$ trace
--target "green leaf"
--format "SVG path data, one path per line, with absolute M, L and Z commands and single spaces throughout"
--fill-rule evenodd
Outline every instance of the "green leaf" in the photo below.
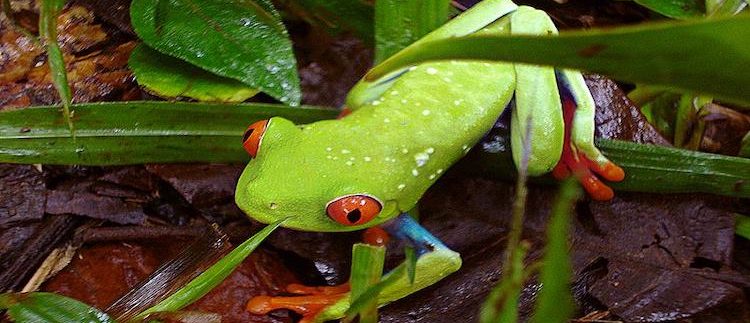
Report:
M 410 246 L 406 246 L 404 249 L 405 259 L 404 263 L 406 267 L 407 274 L 409 275 L 409 280 L 412 285 L 415 281 L 416 275 L 416 269 L 418 258 L 414 248 Z
M 241 102 L 255 95 L 258 91 L 236 80 L 219 76 L 205 71 L 178 59 L 160 53 L 144 45 L 138 45 L 131 54 L 128 63 L 134 74 L 138 83 L 157 95 L 166 98 L 188 97 L 203 101 L 226 102 Z
M 273 7 L 269 0 L 236 0 L 232 1 L 212 0 L 197 1 L 193 0 L 134 0 L 131 5 L 131 20 L 135 31 L 146 44 L 162 53 L 179 58 L 218 75 L 238 80 L 253 88 L 258 89 L 283 102 L 292 105 L 299 105 L 301 94 L 291 42 L 277 12 Z
M 563 32 L 557 37 L 481 35 L 430 41 L 420 41 L 391 57 L 371 70 L 366 77 L 370 81 L 377 79 L 393 71 L 426 61 L 460 59 L 506 61 L 552 65 L 560 67 L 579 69 L 602 74 L 626 81 L 667 86 L 681 90 L 712 95 L 735 102 L 750 103 L 750 92 L 745 88 L 750 82 L 750 41 L 750 15 L 739 15 L 734 17 L 716 19 L 641 25 L 621 28 L 590 30 L 583 32 Z M 722 53 L 721 59 L 716 59 L 715 53 Z
M 278 2 L 290 12 L 299 16 L 310 24 L 322 27 L 330 33 L 335 34 L 347 31 L 352 31 L 363 40 L 368 43 L 373 43 L 374 35 L 373 29 L 374 13 L 372 5 L 365 1 L 339 0 L 279 0 Z
M 371 286 L 352 302 L 350 306 L 346 311 L 345 316 L 349 317 L 363 310 L 371 299 L 376 299 L 382 290 L 402 277 L 402 275 L 406 274 L 406 270 L 405 266 L 398 266 L 387 274 L 381 281 L 376 284 Z
M 669 140 L 673 140 L 675 133 L 675 127 L 677 111 L 677 105 L 680 99 L 681 95 L 673 92 L 664 91 L 653 99 L 641 106 L 641 111 L 649 123 L 655 127 L 659 132 Z
M 748 132 L 743 138 L 741 144 L 741 148 L 739 154 L 739 156 L 743 157 L 750 158 L 750 132 Z
M 728 16 L 733 15 L 738 13 L 747 6 L 747 2 L 744 0 L 706 0 L 705 3 L 707 16 Z
M 57 18 L 66 1 L 64 0 L 43 0 L 40 9 L 39 28 L 40 38 L 46 46 L 49 66 L 53 84 L 57 91 L 61 99 L 63 115 L 65 121 L 68 126 L 71 135 L 75 137 L 75 130 L 71 114 L 70 106 L 72 101 L 72 94 L 68 83 L 65 63 L 63 57 L 62 52 L 57 41 Z
M 409 1 L 397 0 L 377 0 L 375 4 L 375 41 L 376 45 L 375 62 L 380 62 L 406 47 L 446 22 L 449 13 L 450 1 L 442 0 L 413 0 Z
M 494 287 L 483 304 L 480 313 L 479 323 L 494 323 L 498 322 L 509 323 L 515 323 L 518 319 L 518 302 L 523 283 L 524 274 L 523 271 L 523 261 L 528 247 L 522 244 L 513 249 L 507 251 L 512 252 L 512 263 L 505 263 L 502 280 Z
M 543 287 L 537 299 L 536 308 L 532 319 L 532 323 L 566 323 L 574 313 L 574 302 L 571 292 L 570 281 L 572 277 L 572 266 L 570 260 L 568 238 L 570 217 L 576 202 L 581 197 L 581 191 L 578 183 L 573 180 L 567 180 L 562 185 L 555 201 L 547 227 L 547 242 L 544 253 L 539 281 Z
M 0 112 L 0 162 L 21 163 L 100 165 L 116 165 L 150 163 L 189 162 L 232 162 L 243 163 L 250 159 L 241 147 L 241 138 L 248 125 L 256 121 L 276 116 L 284 117 L 298 123 L 307 123 L 323 119 L 334 119 L 338 112 L 334 110 L 311 107 L 293 108 L 271 104 L 228 104 L 165 102 L 119 102 L 75 105 L 78 129 L 76 141 L 69 138 L 69 133 L 55 107 L 40 107 Z
M 735 233 L 740 236 L 746 239 L 750 239 L 750 217 L 744 215 L 736 214 L 735 221 L 736 219 L 735 228 Z
M 234 269 L 244 261 L 256 247 L 286 220 L 283 219 L 272 224 L 268 225 L 241 244 L 234 249 L 228 254 L 182 288 L 156 305 L 148 309 L 137 316 L 139 318 L 143 318 L 152 313 L 177 311 L 201 298 L 219 284 L 234 271 Z
M 617 190 L 638 192 L 669 193 L 678 193 L 697 192 L 746 198 L 750 197 L 750 159 L 706 153 L 681 149 L 613 140 L 600 139 L 595 142 L 605 156 L 624 169 L 626 177 L 621 183 L 607 183 Z M 462 169 L 473 174 L 492 175 L 502 178 L 510 178 L 514 167 L 509 148 L 496 152 L 477 152 L 476 158 L 472 159 L 461 165 Z M 538 182 L 554 182 L 549 178 L 533 179 Z
M 0 309 L 7 309 L 7 313 L 13 321 L 21 323 L 25 322 L 44 323 L 59 323 L 78 322 L 101 323 L 115 323 L 108 315 L 97 309 L 74 299 L 50 293 L 42 292 L 35 292 L 33 293 L 10 293 L 0 294 Z
M 685 19 L 703 16 L 704 12 L 704 0 L 635 0 L 635 2 L 651 10 L 670 18 L 679 19 Z
M 385 248 L 381 246 L 374 246 L 366 244 L 358 243 L 353 246 L 352 253 L 352 266 L 350 282 L 351 286 L 351 298 L 356 303 L 364 293 L 379 282 L 382 276 L 385 257 Z M 378 318 L 377 310 L 378 304 L 378 300 L 377 295 L 370 295 L 365 299 L 361 299 L 362 305 L 358 311 L 349 315 L 344 321 L 347 322 L 352 321 L 357 314 L 359 317 L 359 322 L 364 323 L 376 323 Z
M 204 162 L 243 163 L 249 160 L 240 143 L 242 134 L 250 123 L 277 115 L 301 124 L 337 117 L 338 111 L 311 107 L 293 108 L 268 104 L 226 104 L 151 102 L 122 102 L 75 105 L 79 136 L 75 142 L 68 135 L 68 131 L 55 107 L 40 107 L 0 112 L 0 163 L 24 163 L 102 165 L 114 165 L 174 162 Z M 597 140 L 597 146 L 611 159 L 625 169 L 626 177 L 622 183 L 611 183 L 617 190 L 664 193 L 698 192 L 750 198 L 750 186 L 746 183 L 750 175 L 750 159 L 718 155 L 672 148 L 608 140 Z M 516 172 L 508 149 L 497 152 L 478 152 L 476 157 L 462 162 L 462 169 L 485 176 L 509 177 Z

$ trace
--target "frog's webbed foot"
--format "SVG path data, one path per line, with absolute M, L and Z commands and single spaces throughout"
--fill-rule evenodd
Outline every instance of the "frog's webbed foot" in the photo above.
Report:
M 348 283 L 335 286 L 317 286 L 313 287 L 297 284 L 291 284 L 287 286 L 286 291 L 297 296 L 279 296 L 275 297 L 267 296 L 256 296 L 249 300 L 246 306 L 247 310 L 255 314 L 266 314 L 274 310 L 281 309 L 287 309 L 302 315 L 301 323 L 306 323 L 313 322 L 315 317 L 326 308 L 336 303 L 348 295 L 350 288 Z
M 594 102 L 582 76 L 579 72 L 564 70 L 558 72 L 558 78 L 562 92 L 563 108 L 563 116 L 565 128 L 563 151 L 560 159 L 552 173 L 555 178 L 562 179 L 574 175 L 591 197 L 596 200 L 608 200 L 614 197 L 614 191 L 600 179 L 615 182 L 622 181 L 625 175 L 623 169 L 606 158 L 594 144 Z

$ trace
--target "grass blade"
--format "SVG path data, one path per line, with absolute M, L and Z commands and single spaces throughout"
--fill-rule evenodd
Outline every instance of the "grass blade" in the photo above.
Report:
M 382 276 L 385 257 L 385 248 L 381 246 L 375 246 L 360 243 L 353 245 L 352 266 L 350 282 L 351 286 L 351 297 L 354 302 L 360 301 L 361 306 L 354 312 L 347 316 L 344 322 L 351 322 L 358 314 L 360 323 L 376 323 L 378 318 L 377 310 L 378 304 L 378 300 L 377 295 L 368 295 L 361 300 L 360 299 L 366 291 L 378 283 Z
M 229 104 L 162 102 L 118 102 L 74 105 L 76 110 L 77 138 L 73 142 L 55 107 L 40 107 L 0 112 L 0 162 L 11 163 L 27 163 L 98 165 L 117 165 L 168 162 L 231 162 L 244 163 L 249 159 L 241 146 L 242 135 L 248 125 L 258 120 L 279 116 L 301 123 L 335 118 L 338 112 L 334 110 L 314 107 L 290 108 L 282 105 L 266 104 Z
M 712 95 L 728 101 L 750 103 L 750 94 L 745 85 L 750 83 L 750 41 L 750 15 L 740 15 L 714 19 L 648 24 L 610 29 L 588 30 L 584 32 L 565 32 L 556 37 L 482 35 L 430 41 L 420 41 L 391 57 L 371 70 L 366 77 L 370 82 L 399 69 L 427 61 L 461 59 L 476 60 L 509 61 L 573 68 L 606 75 L 629 82 L 668 86 L 680 90 Z M 722 60 L 716 60 L 713 56 L 717 52 L 722 52 Z
M 669 193 L 678 193 L 697 192 L 746 198 L 750 197 L 750 159 L 713 154 L 674 148 L 621 141 L 599 139 L 596 144 L 606 156 L 625 170 L 626 178 L 620 183 L 607 183 L 617 190 L 638 192 Z M 461 165 L 462 169 L 473 174 L 490 175 L 507 179 L 512 177 L 513 163 L 509 149 L 495 152 L 478 152 L 474 158 Z M 533 179 L 538 182 L 552 182 L 550 177 Z
M 281 220 L 268 225 L 260 231 L 238 246 L 228 254 L 182 288 L 167 298 L 156 305 L 139 314 L 136 318 L 145 318 L 149 313 L 177 311 L 197 300 L 203 296 L 229 276 L 238 265 L 267 237 L 285 221 Z
M 562 185 L 552 210 L 547 226 L 547 240 L 539 280 L 542 285 L 542 289 L 537 299 L 536 308 L 532 319 L 532 323 L 566 323 L 574 313 L 574 303 L 570 287 L 570 281 L 572 277 L 572 267 L 569 254 L 568 237 L 571 214 L 576 202 L 580 198 L 582 191 L 575 180 L 567 180 Z
M 8 316 L 15 322 L 56 323 L 78 322 L 99 323 L 116 323 L 108 315 L 93 307 L 73 299 L 51 293 L 41 292 L 36 292 L 32 293 L 12 293 L 0 294 L 0 309 L 7 309 Z
M 75 130 L 72 118 L 72 113 L 70 108 L 72 100 L 72 96 L 67 77 L 66 67 L 61 50 L 57 41 L 57 18 L 66 1 L 64 0 L 43 0 L 40 7 L 39 30 L 41 39 L 46 46 L 48 59 L 52 82 L 60 97 L 63 110 L 63 117 L 69 128 L 70 134 L 75 138 Z

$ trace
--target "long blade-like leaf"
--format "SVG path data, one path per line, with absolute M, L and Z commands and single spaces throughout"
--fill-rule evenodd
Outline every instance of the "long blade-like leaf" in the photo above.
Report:
M 547 226 L 547 240 L 539 280 L 542 285 L 542 289 L 539 295 L 532 320 L 533 323 L 567 323 L 574 311 L 574 303 L 570 287 L 570 281 L 572 277 L 572 267 L 569 252 L 568 237 L 571 214 L 576 202 L 582 194 L 577 182 L 569 179 L 562 184 L 552 210 L 550 219 Z
M 714 95 L 721 98 L 738 102 L 750 103 L 750 93 L 745 86 L 750 83 L 750 27 L 750 15 L 739 15 L 734 17 L 715 19 L 640 25 L 613 29 L 563 33 L 556 37 L 510 36 L 495 36 L 483 35 L 431 41 L 419 42 L 398 53 L 374 68 L 366 75 L 369 80 L 377 79 L 401 68 L 428 61 L 462 59 L 521 62 L 579 69 L 611 76 L 626 81 L 668 86 L 682 90 Z
M 41 292 L 33 293 L 12 293 L 0 294 L 0 310 L 7 309 L 8 316 L 15 322 L 54 323 L 80 322 L 97 323 L 112 323 L 116 322 L 106 314 L 95 308 L 74 299 L 51 293 Z
M 61 99 L 63 115 L 71 133 L 75 136 L 74 125 L 71 116 L 70 106 L 72 101 L 72 94 L 68 82 L 66 68 L 61 49 L 57 41 L 57 16 L 65 4 L 65 0 L 43 0 L 40 9 L 40 14 L 39 27 L 40 37 L 45 44 L 47 50 L 48 62 L 52 81 Z
M 0 162 L 21 163 L 100 165 L 114 165 L 168 162 L 246 162 L 248 158 L 241 148 L 241 136 L 248 125 L 258 120 L 281 116 L 298 123 L 307 123 L 322 119 L 334 119 L 338 111 L 313 107 L 291 108 L 280 105 L 264 104 L 227 104 L 148 102 L 120 102 L 76 105 L 77 139 L 73 141 L 56 107 L 42 107 L 0 112 Z
M 599 139 L 596 144 L 606 156 L 624 169 L 626 176 L 623 182 L 615 183 L 607 183 L 617 190 L 641 192 L 666 193 L 675 193 L 698 192 L 739 197 L 750 197 L 750 159 L 698 152 L 681 149 L 613 140 Z M 513 163 L 509 149 L 497 152 L 479 152 L 475 158 L 462 165 L 468 172 L 507 178 L 512 175 Z
M 258 247 L 262 241 L 284 222 L 284 220 L 280 220 L 267 226 L 234 249 L 228 254 L 182 288 L 161 302 L 145 311 L 137 316 L 142 319 L 151 313 L 177 311 L 199 299 L 219 284 L 234 271 L 234 269 Z

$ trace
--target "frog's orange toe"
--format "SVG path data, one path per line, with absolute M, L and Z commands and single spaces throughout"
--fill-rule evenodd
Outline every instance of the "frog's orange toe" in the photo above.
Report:
M 576 176 L 584 189 L 589 195 L 593 199 L 599 201 L 606 201 L 612 199 L 614 196 L 614 191 L 597 178 L 594 174 L 588 172 L 588 175 Z
M 256 296 L 249 300 L 246 306 L 247 310 L 255 314 L 266 314 L 274 310 L 281 309 L 287 309 L 295 312 L 303 316 L 301 322 L 312 322 L 317 314 L 327 307 L 339 301 L 349 290 L 349 285 L 345 284 L 336 286 L 312 287 L 298 284 L 292 284 L 286 287 L 288 292 L 296 294 L 307 294 L 299 296 L 281 296 L 277 297 L 265 296 Z
M 622 168 L 611 162 L 607 162 L 602 168 L 601 166 L 601 171 L 597 171 L 597 173 L 607 180 L 614 182 L 618 182 L 624 180 L 625 176 L 625 172 Z

